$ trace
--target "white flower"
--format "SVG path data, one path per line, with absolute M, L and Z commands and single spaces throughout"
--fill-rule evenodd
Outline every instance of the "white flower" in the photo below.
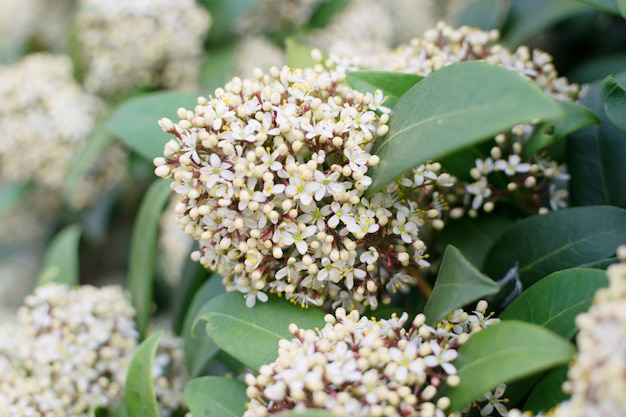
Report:
M 508 176 L 512 176 L 518 173 L 524 173 L 529 172 L 531 167 L 529 163 L 521 163 L 521 158 L 518 154 L 513 154 L 508 156 L 508 161 L 502 160 L 497 160 L 495 163 L 495 169 L 500 171 L 504 171 Z
M 494 407 L 501 416 L 506 417 L 508 410 L 503 404 L 505 399 L 501 399 L 506 389 L 506 384 L 499 384 L 496 388 L 493 394 L 491 392 L 487 392 L 483 395 L 485 400 L 489 401 L 480 411 L 481 416 L 490 416 L 494 409 Z
M 481 207 L 485 199 L 491 196 L 491 190 L 488 185 L 486 177 L 481 177 L 479 180 L 471 184 L 466 185 L 466 192 L 474 196 L 472 203 L 472 208 L 477 209 Z
M 232 181 L 235 177 L 234 173 L 230 170 L 231 166 L 227 163 L 222 161 L 217 154 L 211 154 L 209 157 L 209 166 L 200 169 L 200 174 L 208 176 L 204 179 L 206 187 L 211 188 L 215 186 L 218 181 Z
M 456 374 L 456 368 L 450 362 L 454 360 L 458 355 L 456 350 L 442 348 L 440 344 L 434 340 L 430 340 L 430 346 L 433 354 L 425 357 L 424 360 L 424 364 L 429 367 L 433 368 L 439 366 L 449 375 Z

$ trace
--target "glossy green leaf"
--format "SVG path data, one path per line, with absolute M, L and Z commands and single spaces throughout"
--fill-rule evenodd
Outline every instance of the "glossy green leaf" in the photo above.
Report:
M 195 294 L 187 313 L 183 327 L 184 353 L 185 363 L 189 374 L 193 377 L 199 376 L 205 368 L 210 360 L 218 353 L 219 348 L 208 335 L 195 319 L 203 305 L 204 305 L 211 299 L 225 291 L 223 284 L 221 282 L 221 277 L 214 275 L 211 279 L 205 282 L 202 286 Z
M 537 153 L 562 139 L 573 132 L 585 127 L 601 123 L 594 113 L 585 107 L 579 104 L 571 102 L 558 102 L 564 111 L 566 117 L 553 122 L 552 121 L 544 122 L 537 127 L 525 151 L 525 156 L 528 158 L 531 154 Z
M 131 149 L 151 161 L 154 157 L 163 156 L 164 147 L 171 135 L 162 131 L 157 122 L 164 117 L 177 121 L 176 112 L 179 107 L 189 108 L 193 109 L 199 94 L 195 93 L 172 91 L 162 91 L 133 97 L 125 101 L 115 108 L 106 125 L 109 132 L 117 137 Z
M 569 396 L 563 392 L 562 385 L 567 379 L 567 375 L 569 367 L 566 365 L 562 365 L 547 372 L 539 381 L 530 393 L 522 409 L 539 413 L 540 411 L 547 412 L 557 404 L 567 399 Z
M 235 61 L 237 54 L 237 42 L 230 42 L 217 45 L 213 47 L 206 53 L 206 57 L 201 65 L 200 74 L 200 83 L 207 92 L 209 94 L 219 87 L 222 87 L 233 77 L 235 68 Z
M 7 183 L 0 186 L 0 216 L 4 215 L 7 212 L 22 200 L 28 193 L 32 187 L 30 184 L 11 184 Z
M 300 43 L 294 38 L 286 38 L 285 43 L 287 65 L 292 68 L 306 68 L 313 67 L 316 63 L 311 56 L 311 48 L 308 47 Z
M 519 295 L 498 317 L 504 320 L 520 320 L 540 325 L 567 339 L 571 339 L 578 331 L 574 321 L 577 315 L 588 310 L 591 304 L 595 292 L 600 288 L 608 285 L 608 280 L 604 271 L 598 269 L 576 268 L 571 268 L 552 273 L 530 287 Z
M 115 141 L 115 137 L 101 124 L 94 129 L 88 137 L 84 146 L 76 157 L 72 158 L 72 162 L 66 177 L 64 186 L 65 198 L 71 201 L 75 193 L 79 192 L 78 187 L 85 178 L 96 161 L 109 146 Z
M 50 283 L 61 283 L 74 286 L 79 284 L 79 248 L 80 238 L 82 231 L 80 225 L 76 224 L 66 227 L 57 234 L 50 243 L 47 249 L 42 267 L 38 279 L 38 285 L 44 285 Z
M 142 342 L 134 355 L 129 367 L 126 381 L 125 392 L 125 402 L 129 417 L 159 417 L 152 373 L 152 367 L 159 341 L 163 334 L 163 330 L 155 333 Z
M 626 163 L 626 132 L 619 129 L 609 121 L 600 98 L 601 81 L 590 85 L 588 90 L 581 102 L 595 113 L 601 121 L 600 125 L 588 127 L 575 132 L 568 138 L 567 155 L 566 162 L 571 177 L 570 182 L 570 204 L 574 206 L 579 205 L 606 204 L 626 208 Z M 616 81 L 622 84 L 626 84 L 626 73 L 621 73 L 615 77 Z
M 334 414 L 329 411 L 318 409 L 305 409 L 307 410 L 295 411 L 289 411 L 278 414 L 278 416 L 283 417 L 339 417 L 339 414 Z
M 152 307 L 152 303 L 155 263 L 156 242 L 160 216 L 167 201 L 171 194 L 169 182 L 159 179 L 152 184 L 144 196 L 142 201 L 134 224 L 131 238 L 129 260 L 128 283 L 131 294 L 131 301 L 136 313 L 136 321 L 138 330 L 141 336 L 145 335 L 149 323 Z
M 424 311 L 428 324 L 434 325 L 456 309 L 485 296 L 497 293 L 500 289 L 499 285 L 479 272 L 461 253 L 456 247 L 448 245 L 442 259 L 440 269 L 432 293 L 427 302 Z
M 620 15 L 620 11 L 617 4 L 617 0 L 577 0 L 580 2 L 586 4 L 599 10 L 617 15 Z
M 439 235 L 438 241 L 444 245 L 452 245 L 458 248 L 462 253 L 465 258 L 478 268 L 482 266 L 485 258 L 494 241 L 510 226 L 516 221 L 512 218 L 503 214 L 495 213 L 482 214 L 475 218 L 464 216 L 462 218 L 449 221 Z
M 543 215 L 537 215 L 524 219 L 507 229 L 494 243 L 487 256 L 483 271 L 494 279 L 501 279 L 509 270 L 517 265 L 520 279 L 525 289 L 549 274 L 556 271 L 577 266 L 586 263 L 606 258 L 614 253 L 616 248 L 626 240 L 626 210 L 610 206 L 588 206 L 564 209 Z
M 530 81 L 507 69 L 489 63 L 473 61 L 453 64 L 433 73 L 407 91 L 397 102 L 389 126 L 389 133 L 377 143 L 376 153 L 380 158 L 380 164 L 367 172 L 372 178 L 372 183 L 366 192 L 372 193 L 389 183 L 409 169 L 429 160 L 436 160 L 459 149 L 470 146 L 511 127 L 535 119 L 550 120 L 562 117 L 562 111 L 556 103 Z
M 288 329 L 289 324 L 294 323 L 301 328 L 309 328 L 322 327 L 324 323 L 324 313 L 317 309 L 305 309 L 273 296 L 265 303 L 257 302 L 253 308 L 247 308 L 242 293 L 232 292 L 219 295 L 203 306 L 195 321 L 206 321 L 206 329 L 208 334 L 220 348 L 253 370 L 257 371 L 261 365 L 271 363 L 277 356 L 278 343 L 281 338 L 291 340 L 293 337 Z M 254 344 L 254 350 L 249 347 Z
M 246 409 L 245 405 L 249 400 L 246 394 L 246 385 L 241 381 L 230 378 L 210 376 L 193 379 L 187 385 L 184 392 L 185 399 L 193 416 L 198 417 L 241 417 Z
M 517 321 L 504 321 L 480 331 L 472 336 L 459 350 L 459 355 L 455 362 L 461 382 L 458 386 L 444 391 L 442 395 L 449 397 L 451 401 L 450 411 L 455 411 L 469 404 L 484 393 L 493 389 L 500 383 L 508 383 L 547 369 L 569 362 L 575 353 L 575 347 L 566 340 L 542 327 L 533 324 Z
M 604 79 L 601 85 L 600 92 L 600 99 L 605 106 L 605 112 L 609 120 L 617 127 L 623 131 L 626 131 L 626 89 L 616 82 L 615 77 L 611 75 Z
M 376 90 L 381 90 L 386 99 L 384 105 L 389 108 L 393 108 L 398 99 L 414 85 L 421 81 L 424 77 L 414 74 L 396 72 L 380 71 L 363 70 L 348 72 L 346 78 L 351 87 L 363 93 L 367 92 L 374 94 Z
M 312 28 L 323 28 L 327 26 L 336 15 L 350 3 L 349 0 L 334 0 L 332 1 L 324 1 L 319 4 L 310 18 L 308 26 Z
M 529 38 L 558 23 L 589 10 L 586 5 L 570 0 L 525 0 L 521 1 L 514 1 L 511 9 L 510 18 L 505 32 L 502 39 L 502 43 L 511 48 L 515 48 L 521 44 L 525 43 Z
M 465 7 L 459 19 L 459 25 L 464 25 L 477 28 L 484 30 L 499 29 L 503 27 L 507 19 L 507 16 L 511 6 L 511 0 L 473 0 Z

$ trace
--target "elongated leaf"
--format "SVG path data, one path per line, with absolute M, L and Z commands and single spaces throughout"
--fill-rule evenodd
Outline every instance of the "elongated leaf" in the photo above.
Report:
M 558 102 L 563 109 L 566 116 L 564 119 L 560 119 L 554 122 L 550 121 L 542 123 L 536 129 L 525 152 L 527 157 L 544 149 L 573 132 L 585 127 L 599 124 L 600 122 L 593 112 L 579 104 L 571 102 Z
M 608 280 L 604 271 L 598 269 L 573 268 L 554 272 L 533 285 L 516 298 L 499 316 L 502 320 L 520 320 L 540 325 L 567 339 L 573 337 L 577 331 L 574 320 L 577 315 L 589 309 L 595 292 L 600 288 L 608 285 Z
M 131 300 L 136 312 L 137 329 L 143 337 L 147 329 L 151 313 L 153 289 L 157 232 L 161 213 L 171 193 L 169 182 L 164 180 L 157 180 L 150 186 L 143 199 L 134 224 L 131 239 L 129 262 L 128 283 L 131 294 Z
M 131 149 L 151 161 L 155 157 L 162 156 L 164 147 L 171 136 L 163 131 L 158 125 L 157 121 L 165 116 L 177 122 L 176 113 L 179 107 L 191 108 L 195 106 L 198 95 L 197 93 L 170 91 L 162 91 L 133 97 L 122 103 L 114 110 L 105 126 L 110 133 L 116 136 Z
M 184 391 L 185 399 L 193 416 L 196 417 L 241 417 L 246 409 L 245 404 L 249 400 L 246 394 L 246 385 L 241 381 L 230 378 L 212 376 L 208 376 L 194 379 L 188 383 Z
M 520 221 L 505 231 L 494 243 L 487 256 L 483 271 L 494 279 L 500 279 L 513 267 L 518 266 L 520 279 L 525 289 L 552 272 L 606 258 L 614 253 L 616 248 L 626 240 L 626 210 L 610 206 L 589 206 L 565 209 L 543 215 L 536 215 Z
M 468 5 L 464 9 L 459 19 L 459 24 L 477 28 L 484 30 L 498 29 L 504 27 L 511 4 L 511 0 L 475 0 L 467 3 Z
M 562 385 L 567 379 L 568 366 L 564 365 L 553 369 L 546 373 L 532 390 L 522 409 L 537 412 L 542 411 L 547 412 L 557 404 L 567 399 L 569 396 L 563 392 Z
M 611 13 L 616 15 L 620 15 L 620 11 L 617 5 L 616 0 L 577 0 L 580 2 L 605 12 Z
M 373 181 L 368 189 L 368 193 L 373 193 L 399 176 L 405 171 L 426 161 L 440 158 L 457 150 L 481 141 L 515 125 L 536 119 L 550 120 L 562 117 L 562 111 L 558 105 L 530 81 L 507 69 L 484 62 L 459 62 L 438 70 L 408 90 L 396 103 L 389 127 L 389 132 L 377 146 L 376 152 L 381 162 L 369 172 Z
M 441 394 L 450 398 L 451 402 L 450 411 L 456 411 L 472 402 L 484 393 L 493 389 L 500 383 L 508 383 L 547 369 L 569 362 L 576 351 L 574 346 L 566 340 L 542 327 L 533 324 L 517 321 L 504 321 L 499 324 L 491 326 L 472 336 L 459 350 L 459 354 L 455 363 L 461 382 L 457 387 L 452 388 Z
M 349 0 L 336 0 L 332 1 L 327 1 L 321 2 L 314 12 L 310 19 L 309 23 L 309 27 L 314 28 L 321 28 L 326 27 L 337 13 L 338 13 L 349 4 Z
M 218 352 L 219 348 L 202 328 L 198 324 L 195 319 L 202 306 L 206 304 L 209 300 L 225 291 L 224 287 L 219 276 L 214 275 L 210 280 L 206 281 L 202 287 L 197 291 L 188 310 L 183 327 L 184 349 L 185 364 L 190 375 L 193 377 L 199 376 L 209 362 Z
M 257 303 L 252 309 L 246 306 L 243 296 L 239 293 L 225 293 L 214 298 L 204 305 L 197 317 L 197 321 L 202 320 L 207 322 L 206 329 L 209 335 L 220 348 L 250 368 L 257 371 L 261 365 L 271 363 L 277 356 L 278 342 L 281 338 L 290 340 L 294 338 L 288 330 L 289 324 L 294 323 L 301 328 L 309 328 L 322 327 L 324 314 L 316 309 L 303 309 L 284 300 L 273 297 L 266 303 Z
M 495 294 L 501 288 L 493 281 L 479 272 L 461 253 L 458 249 L 451 245 L 448 245 L 443 257 L 435 285 L 424 309 L 428 324 L 434 325 L 456 309 L 487 295 Z
M 614 76 L 609 76 L 601 83 L 600 94 L 600 100 L 605 104 L 605 111 L 608 118 L 614 125 L 623 131 L 626 131 L 626 90 L 620 85 L 616 81 Z
M 626 208 L 626 163 L 626 132 L 620 130 L 609 121 L 599 94 L 601 83 L 597 82 L 590 85 L 588 91 L 580 102 L 590 108 L 598 117 L 601 121 L 600 125 L 588 127 L 575 132 L 568 138 L 567 155 L 566 162 L 571 176 L 570 187 L 570 205 L 608 204 Z M 616 76 L 616 81 L 622 84 L 626 84 L 626 74 L 622 73 Z
M 128 370 L 125 389 L 125 402 L 129 417 L 159 417 L 152 373 L 152 367 L 159 341 L 163 334 L 162 330 L 152 335 L 148 338 L 139 346 L 132 360 Z
M 451 220 L 440 233 L 439 242 L 445 245 L 452 245 L 458 248 L 462 253 L 465 258 L 478 268 L 482 266 L 485 258 L 494 241 L 502 234 L 504 230 L 513 224 L 514 220 L 510 217 L 502 214 L 493 213 L 479 215 L 477 218 L 470 218 L 466 216 L 456 220 Z
M 7 212 L 24 198 L 31 189 L 33 187 L 29 184 L 2 184 L 0 187 L 0 216 Z
M 74 286 L 79 284 L 79 244 L 82 231 L 80 225 L 75 224 L 66 227 L 58 233 L 50 243 L 45 255 L 44 262 L 38 280 L 39 285 L 44 285 L 48 283 L 62 283 Z
M 98 125 L 91 133 L 87 139 L 85 145 L 78 155 L 73 159 L 69 170 L 66 176 L 64 187 L 65 197 L 67 200 L 71 201 L 75 193 L 78 192 L 77 188 L 87 175 L 97 159 L 101 156 L 103 151 L 114 142 L 115 138 L 103 125 Z
M 349 84 L 355 89 L 363 93 L 368 92 L 374 94 L 376 90 L 381 90 L 386 98 L 384 104 L 387 108 L 393 108 L 398 99 L 414 85 L 421 81 L 423 77 L 413 74 L 395 72 L 363 70 L 361 71 L 353 71 L 347 73 L 346 78 Z

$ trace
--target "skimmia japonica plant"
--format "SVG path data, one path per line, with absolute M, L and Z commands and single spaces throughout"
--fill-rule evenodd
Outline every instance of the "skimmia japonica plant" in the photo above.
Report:
M 0 41 L 0 89 L 6 97 L 0 108 L 2 179 L 0 214 L 14 221 L 0 224 L 1 244 L 15 261 L 34 240 L 48 240 L 36 284 L 11 322 L 3 324 L 0 346 L 0 416 L 301 416 L 305 417 L 608 416 L 626 415 L 626 164 L 626 77 L 617 56 L 579 70 L 549 43 L 569 36 L 574 44 L 578 27 L 626 29 L 621 3 L 589 1 L 549 8 L 536 1 L 473 2 L 317 0 L 222 2 L 202 1 L 68 2 L 71 57 L 47 52 L 27 54 L 28 49 L 55 51 L 59 44 L 49 32 L 28 29 L 43 16 L 36 0 L 30 0 L 8 41 L 20 47 L 8 48 Z M 595 37 L 618 50 L 624 47 L 601 32 Z M 366 35 L 354 22 L 368 22 L 376 15 Z M 538 16 L 549 16 L 540 26 L 529 24 Z M 102 267 L 119 261 L 121 269 Z M 105 285 L 94 284 L 106 272 Z

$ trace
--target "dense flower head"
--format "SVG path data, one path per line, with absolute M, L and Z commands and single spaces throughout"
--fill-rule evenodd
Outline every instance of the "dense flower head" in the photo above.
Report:
M 196 88 L 203 43 L 211 21 L 209 13 L 193 0 L 136 0 L 132 1 L 80 0 L 75 18 L 75 37 L 77 41 L 77 51 L 85 86 L 88 90 L 106 97 L 114 97 L 138 87 Z
M 378 157 L 369 153 L 373 142 L 387 133 L 388 111 L 382 104 L 382 94 L 363 94 L 344 85 L 345 74 L 319 64 L 310 69 L 272 68 L 268 75 L 259 70 L 253 79 L 235 78 L 211 97 L 200 97 L 194 110 L 178 109 L 179 123 L 164 118 L 159 122 L 163 130 L 175 136 L 165 147 L 165 158 L 155 158 L 157 176 L 175 179 L 171 186 L 181 198 L 175 209 L 184 230 L 200 242 L 200 250 L 192 255 L 205 266 L 223 275 L 226 288 L 246 293 L 248 306 L 267 299 L 266 292 L 274 292 L 302 305 L 360 308 L 366 305 L 376 308 L 379 297 L 388 300 L 387 293 L 405 289 L 414 281 L 405 268 L 427 265 L 424 245 L 417 232 L 427 221 L 438 225 L 444 208 L 434 186 L 452 186 L 453 178 L 440 172 L 439 164 L 425 164 L 410 172 L 405 178 L 368 197 L 364 194 L 371 182 L 367 170 L 378 163 Z
M 348 313 L 341 307 L 332 315 L 327 313 L 324 328 L 313 330 L 300 329 L 292 323 L 290 330 L 294 337 L 291 341 L 280 340 L 276 362 L 260 367 L 258 376 L 246 374 L 247 394 L 250 400 L 244 417 L 265 416 L 292 409 L 323 408 L 338 415 L 351 416 L 443 416 L 450 403 L 447 397 L 438 397 L 439 390 L 446 386 L 456 386 L 460 381 L 454 364 L 458 348 L 474 333 L 499 321 L 486 314 L 487 302 L 480 301 L 475 312 L 456 311 L 434 327 L 426 325 L 424 314 L 415 317 L 408 330 L 404 328 L 408 318 L 407 314 L 379 320 L 362 317 L 354 310 Z
M 0 345 L 0 371 L 3 376 L 0 382 L 0 416 L 33 416 L 37 415 L 56 416 L 87 416 L 94 408 L 115 406 L 121 398 L 128 366 L 137 346 L 137 333 L 133 320 L 134 313 L 127 296 L 120 287 L 114 286 L 100 288 L 84 286 L 73 289 L 63 285 L 49 284 L 36 289 L 34 293 L 25 299 L 25 304 L 18 312 L 18 324 L 5 327 Z
M 456 29 L 440 21 L 436 26 L 393 50 L 381 51 L 378 46 L 370 57 L 367 53 L 356 56 L 348 49 L 344 55 L 332 54 L 330 59 L 350 71 L 371 67 L 375 69 L 411 73 L 426 76 L 446 66 L 463 61 L 481 60 L 505 67 L 526 77 L 555 99 L 563 101 L 575 101 L 578 97 L 580 86 L 568 83 L 567 79 L 558 75 L 550 55 L 540 50 L 530 51 L 528 47 L 521 46 L 513 52 L 498 43 L 499 33 L 495 30 L 489 31 L 463 26 Z M 534 124 L 522 124 L 498 135 L 490 148 L 483 149 L 484 156 L 476 159 L 476 165 L 470 172 L 466 181 L 459 181 L 454 193 L 446 196 L 446 200 L 458 208 L 452 212 L 453 217 L 468 213 L 474 217 L 480 209 L 490 212 L 498 201 L 512 200 L 521 204 L 531 211 L 540 212 L 562 208 L 567 205 L 567 182 L 569 178 L 565 166 L 554 161 L 542 153 L 528 152 L 531 139 L 538 131 Z
M 0 67 L 0 95 L 4 98 L 0 104 L 0 127 L 5 133 L 0 141 L 0 176 L 8 183 L 21 183 L 32 182 L 49 194 L 54 194 L 58 203 L 72 163 L 84 148 L 91 133 L 104 109 L 104 103 L 96 96 L 86 93 L 73 77 L 73 66 L 68 56 L 43 53 L 29 54 L 11 66 Z M 105 149 L 83 178 L 76 182 L 74 191 L 68 201 L 73 208 L 82 209 L 91 204 L 105 192 L 119 184 L 125 173 L 124 167 L 126 152 L 120 144 L 113 144 Z
M 579 352 L 568 373 L 568 379 L 563 389 L 571 395 L 571 399 L 561 404 L 554 412 L 554 417 L 602 417 L 626 415 L 626 345 L 626 245 L 622 245 L 616 253 L 621 262 L 608 267 L 609 286 L 598 290 L 595 295 L 589 311 L 576 317 L 576 324 L 580 331 L 576 339 Z

